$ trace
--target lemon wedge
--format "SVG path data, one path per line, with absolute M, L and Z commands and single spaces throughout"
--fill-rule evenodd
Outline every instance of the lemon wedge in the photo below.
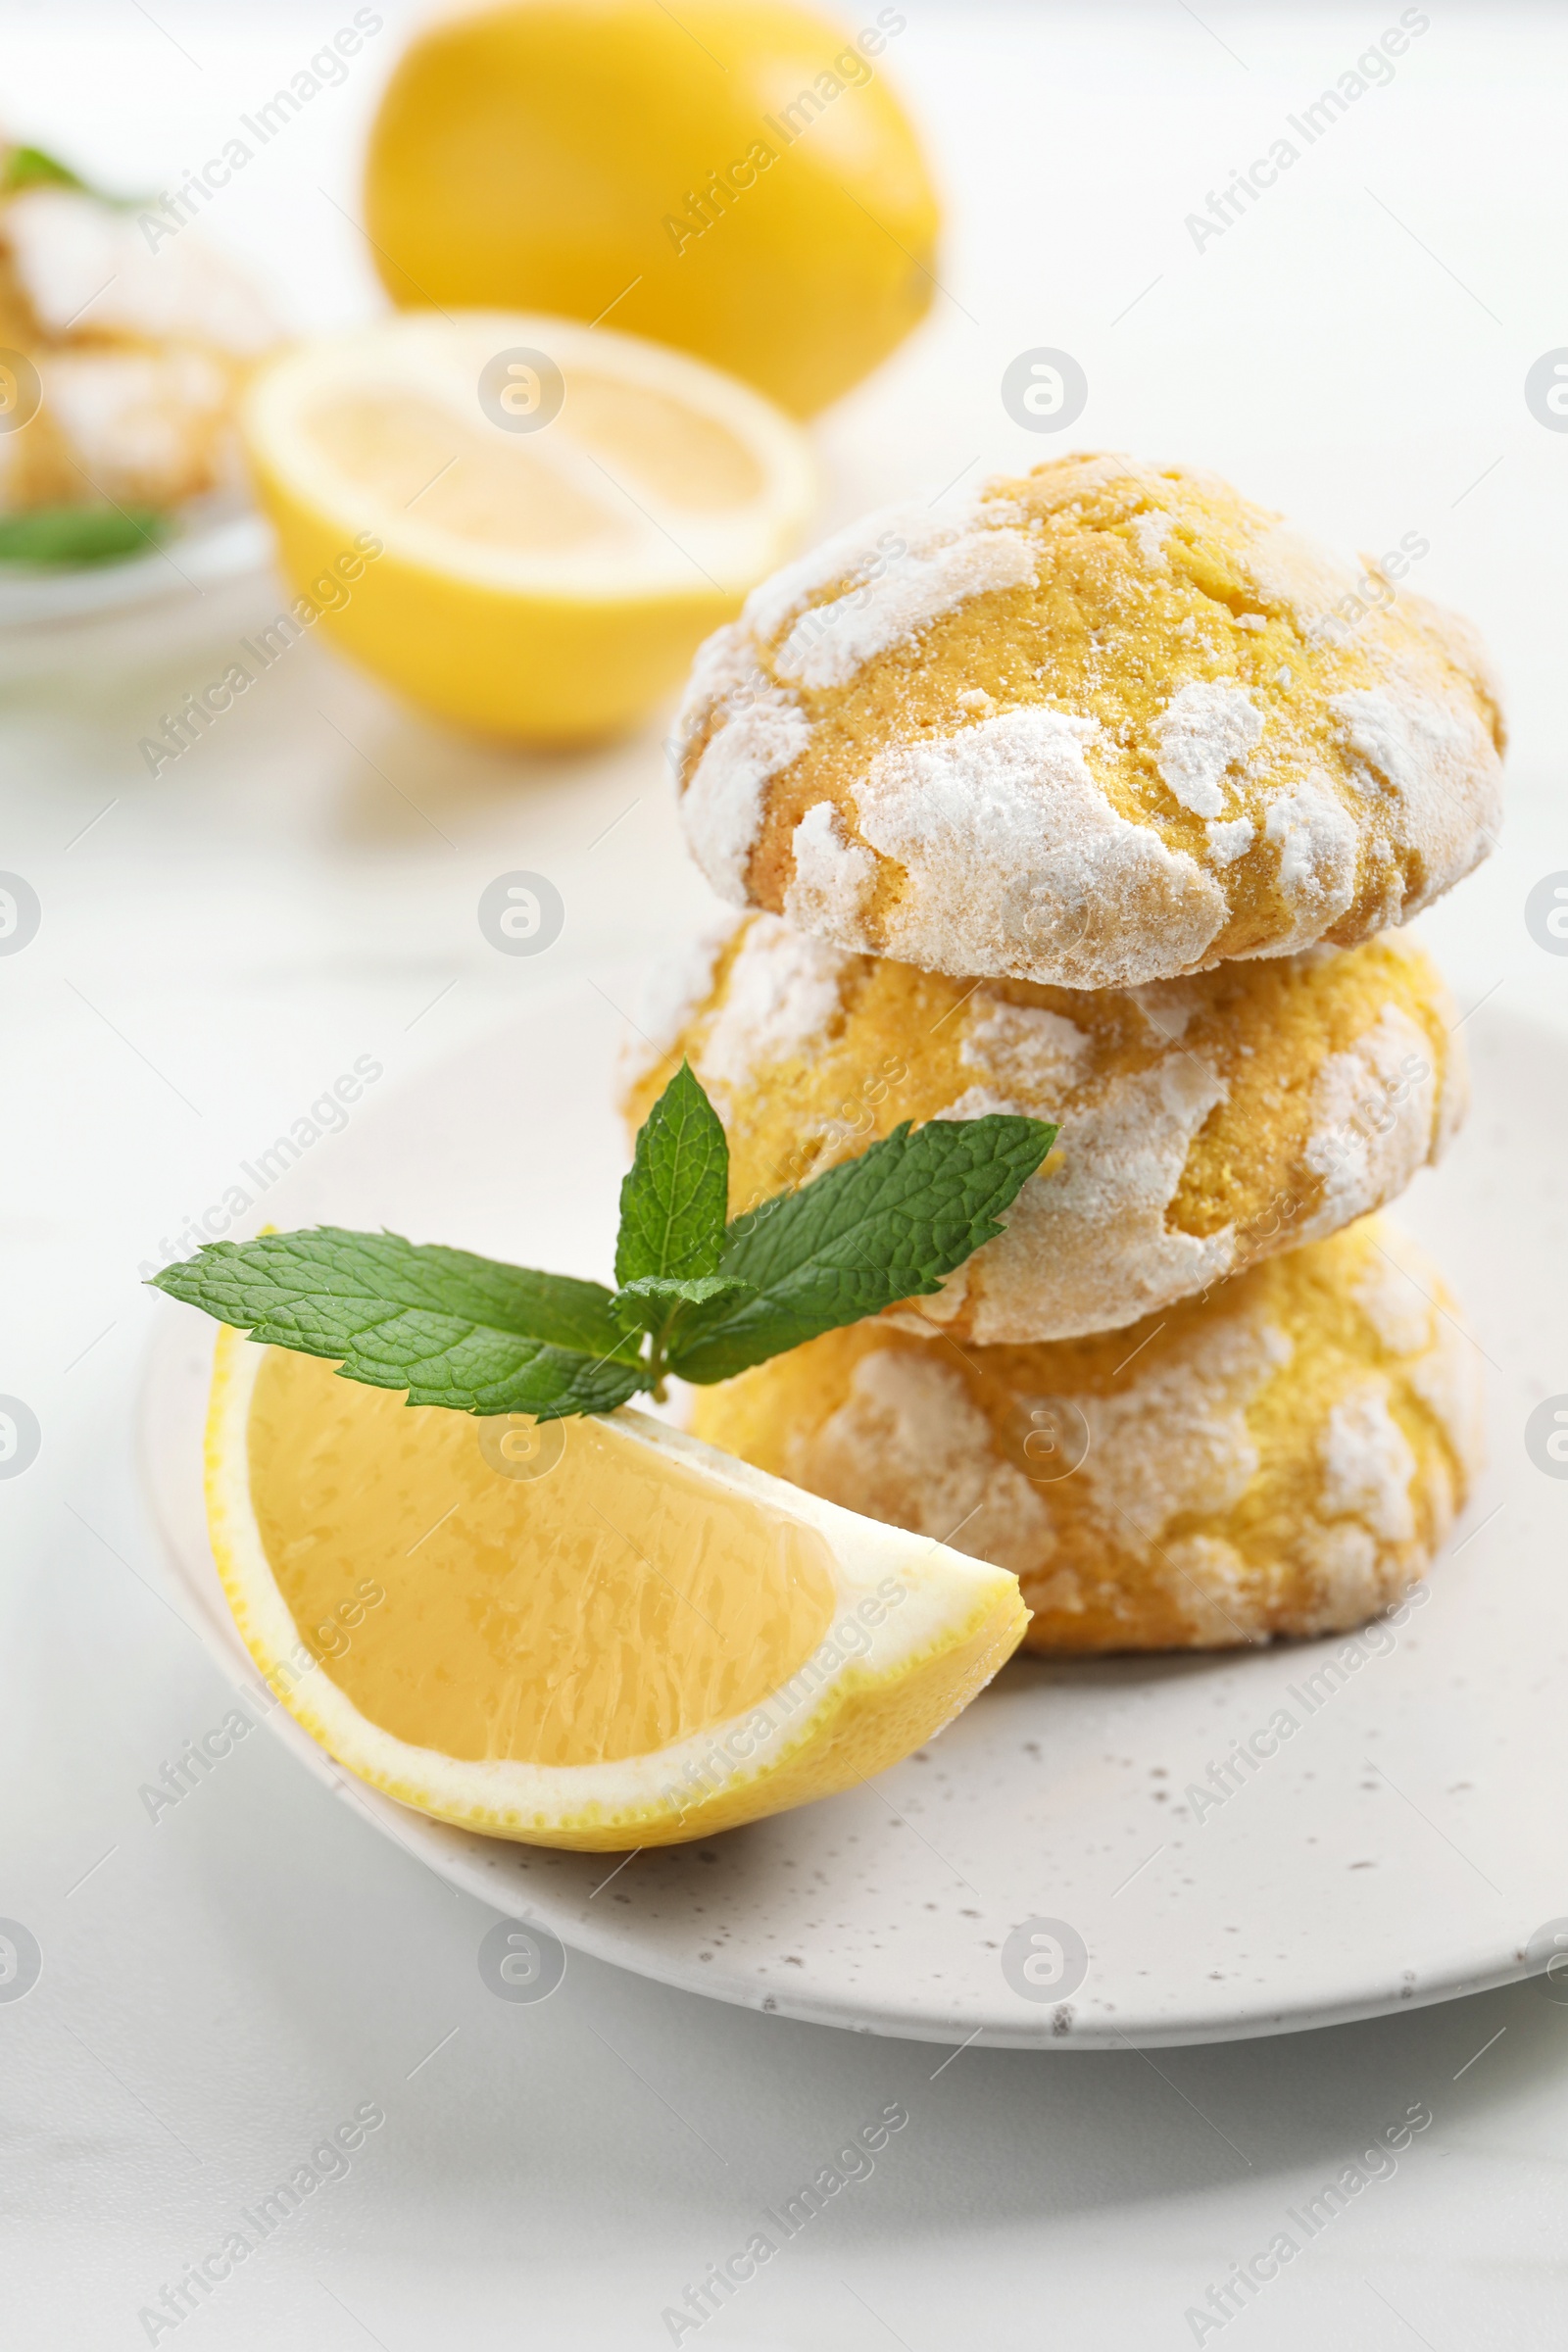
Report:
M 843 1789 L 909 1754 L 965 1706 L 1016 1647 L 1028 1619 L 1013 1575 L 822 1501 L 637 1411 L 539 1425 L 522 1416 L 479 1420 L 338 1379 L 329 1364 L 220 1332 L 207 1440 L 208 1514 L 215 1555 L 235 1621 L 258 1667 L 300 1723 L 345 1767 L 406 1804 L 468 1829 L 543 1845 L 619 1850 L 696 1838 Z
M 293 626 L 316 625 L 395 690 L 446 719 L 484 732 L 554 743 L 594 739 L 633 723 L 681 678 L 697 646 L 798 543 L 816 500 L 816 468 L 802 431 L 759 393 L 701 362 L 633 337 L 550 317 L 470 311 L 452 318 L 416 312 L 291 350 L 258 374 L 243 405 L 242 431 L 259 497 L 276 528 L 281 564 L 296 594 Z

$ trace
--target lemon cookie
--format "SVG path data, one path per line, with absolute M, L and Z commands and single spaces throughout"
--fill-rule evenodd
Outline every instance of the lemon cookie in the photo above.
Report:
M 0 201 L 0 343 L 24 355 L 37 376 L 38 413 L 0 437 L 0 512 L 106 501 L 165 506 L 238 483 L 242 472 L 233 427 L 234 403 L 256 361 L 280 338 L 278 325 L 241 269 L 159 208 L 140 214 L 74 187 L 35 184 Z
M 1402 934 L 1121 991 L 1076 992 L 1001 979 L 976 984 L 841 949 L 759 913 L 708 938 L 661 975 L 645 1008 L 625 1107 L 634 1132 L 669 1073 L 669 1054 L 687 1056 L 719 1110 L 729 1136 L 733 1214 L 858 1152 L 900 1122 L 1011 1111 L 1059 1123 L 1058 1149 L 1018 1197 L 1004 1234 L 971 1257 L 938 1293 L 891 1311 L 909 1327 L 986 1344 L 1046 1341 L 1123 1325 L 1217 1282 L 1251 1260 L 1326 1235 L 1398 1196 L 1424 1161 L 1439 1155 L 1465 1108 L 1465 1069 L 1445 986 L 1427 956 Z
M 1138 1329 L 1041 1347 L 965 1349 L 867 1322 L 831 1334 L 713 1390 L 696 1392 L 695 1428 L 704 1438 L 830 1500 L 1012 1569 L 1034 1615 L 1024 1644 L 1054 1652 L 1224 1646 L 1349 1629 L 1386 1606 L 1431 1564 L 1481 1463 L 1478 1358 L 1434 1269 L 1382 1220 L 1367 1220 L 1333 1238 L 1255 1266 L 1203 1302 L 1186 1302 Z
M 951 974 L 1003 975 L 1084 989 L 1128 986 L 1328 942 L 1347 946 L 1412 915 L 1477 864 L 1497 822 L 1502 722 L 1478 643 L 1464 622 L 1410 593 L 1389 567 L 1352 570 L 1210 475 L 1109 456 L 1072 457 L 988 483 L 969 509 L 944 520 L 925 509 L 878 513 L 765 582 L 698 656 L 676 737 L 682 817 L 690 848 L 721 898 L 780 912 L 799 929 Z

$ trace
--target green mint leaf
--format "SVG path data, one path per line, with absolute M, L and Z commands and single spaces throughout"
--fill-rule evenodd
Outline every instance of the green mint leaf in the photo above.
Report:
M 646 1277 L 699 1278 L 715 1273 L 724 1245 L 728 1179 L 728 1149 L 723 1127 L 688 1063 L 684 1062 L 654 1106 L 636 1140 L 633 1164 L 622 1186 L 614 1274 L 622 1291 Z
M 3 170 L 0 173 L 0 194 L 12 194 L 29 186 L 44 185 L 62 186 L 82 193 L 96 193 L 73 169 L 40 148 L 28 145 L 17 145 L 5 153 Z
M 169 533 L 168 517 L 153 509 L 122 510 L 96 506 L 55 506 L 34 509 L 0 517 L 0 562 L 49 565 L 81 565 L 118 561 L 155 549 Z
M 266 1235 L 245 1244 L 217 1243 L 154 1277 L 155 1286 L 261 1341 L 338 1361 L 345 1376 L 373 1386 L 408 1390 L 408 1401 L 485 1414 L 525 1411 L 544 1419 L 612 1409 L 650 1384 L 636 1345 L 611 1312 L 611 1295 L 603 1286 L 514 1267 L 439 1246 L 415 1246 L 393 1234 L 372 1235 L 323 1227 L 293 1234 Z
M 71 167 L 40 147 L 24 144 L 6 149 L 0 144 L 0 198 L 37 185 L 61 187 L 89 196 L 99 203 L 116 210 L 130 210 L 150 200 L 143 197 L 115 195 L 86 180 Z
M 898 1300 L 935 1292 L 944 1278 L 1001 1230 L 1004 1215 L 1056 1140 L 1054 1124 L 997 1113 L 970 1121 L 930 1121 L 911 1134 L 907 1122 L 860 1155 L 746 1214 L 729 1227 L 719 1270 L 755 1285 L 753 1298 L 692 1309 L 669 1354 L 670 1369 L 684 1380 L 706 1385 L 722 1380 L 826 1331 L 872 1315 Z
M 737 1302 L 752 1293 L 753 1285 L 725 1274 L 679 1278 L 647 1275 L 627 1284 L 612 1298 L 612 1311 L 626 1325 L 657 1332 L 664 1329 L 680 1306 Z

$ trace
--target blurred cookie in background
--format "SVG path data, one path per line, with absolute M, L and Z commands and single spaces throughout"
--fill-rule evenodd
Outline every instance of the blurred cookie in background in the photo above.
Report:
M 12 146 L 0 153 L 0 557 L 24 564 L 83 564 L 140 552 L 166 534 L 172 510 L 242 483 L 234 417 L 236 400 L 256 361 L 281 339 L 277 319 L 247 274 L 183 217 L 176 199 L 121 201 L 97 192 L 40 150 Z

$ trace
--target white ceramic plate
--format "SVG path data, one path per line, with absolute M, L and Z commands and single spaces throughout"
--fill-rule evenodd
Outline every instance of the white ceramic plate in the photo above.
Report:
M 1398 1630 L 1241 1654 L 1057 1664 L 1018 1659 L 934 1747 L 860 1790 L 695 1846 L 645 1852 L 628 1862 L 485 1840 L 429 1821 L 348 1780 L 278 1708 L 270 1719 L 311 1769 L 445 1878 L 578 1948 L 675 1985 L 800 2018 L 938 2042 L 1064 2047 L 1215 2040 L 1369 2016 L 1499 1984 L 1544 1965 L 1536 1932 L 1567 1909 L 1568 1483 L 1535 1466 L 1523 1434 L 1532 1407 L 1568 1385 L 1563 1285 L 1568 1247 L 1568 1039 L 1485 1011 L 1473 1023 L 1476 1109 L 1447 1164 L 1420 1180 L 1400 1211 L 1465 1298 L 1488 1365 L 1493 1469 L 1431 1582 L 1429 1597 Z M 600 995 L 583 983 L 541 1001 L 527 1021 L 356 1113 L 355 1125 L 266 1198 L 270 1221 L 377 1225 L 584 1275 L 606 1275 L 624 1149 L 608 1101 L 618 1023 Z M 146 1394 L 145 1461 L 186 1611 L 234 1675 L 258 1688 L 225 1610 L 203 1529 L 198 1456 L 210 1338 L 199 1318 L 171 1304 Z M 1255 1774 L 1195 1823 L 1182 1794 L 1284 1706 L 1301 1727 Z M 1083 1944 L 1088 1974 L 1065 2000 L 1052 1971 Z
M 232 496 L 193 502 L 166 544 L 141 555 L 111 563 L 63 566 L 0 564 L 0 628 L 56 627 L 132 611 L 172 599 L 185 600 L 262 569 L 272 560 L 272 534 L 261 515 Z

